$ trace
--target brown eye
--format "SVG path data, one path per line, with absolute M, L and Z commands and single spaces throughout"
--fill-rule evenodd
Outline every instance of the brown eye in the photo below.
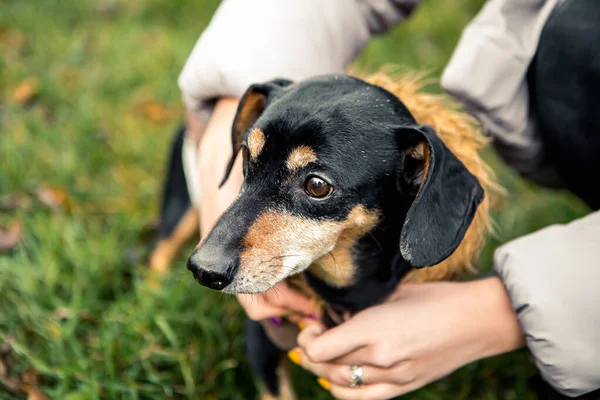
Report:
M 318 198 L 322 198 L 328 196 L 332 191 L 332 186 L 324 180 L 315 176 L 313 176 L 308 178 L 305 184 L 305 190 L 311 197 Z

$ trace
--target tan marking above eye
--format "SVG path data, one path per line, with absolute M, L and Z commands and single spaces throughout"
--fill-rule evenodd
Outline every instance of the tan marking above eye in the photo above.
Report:
M 292 150 L 289 155 L 286 161 L 287 168 L 291 170 L 295 170 L 306 166 L 312 163 L 317 161 L 317 157 L 315 151 L 311 148 L 309 146 L 303 145 Z
M 262 130 L 257 127 L 250 132 L 247 140 L 247 144 L 250 157 L 252 161 L 256 160 L 262 151 L 264 147 L 266 139 L 264 134 Z

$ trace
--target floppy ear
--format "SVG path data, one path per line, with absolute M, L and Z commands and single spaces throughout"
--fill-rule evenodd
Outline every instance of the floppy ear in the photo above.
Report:
M 233 150 L 232 155 L 225 172 L 225 175 L 219 186 L 220 187 L 226 182 L 231 172 L 245 134 L 252 126 L 264 111 L 268 104 L 279 94 L 283 88 L 292 84 L 292 81 L 284 79 L 275 79 L 271 81 L 259 84 L 254 84 L 249 87 L 241 98 L 232 126 L 232 146 Z
M 473 219 L 478 206 L 484 198 L 484 191 L 476 178 L 468 171 L 464 165 L 444 144 L 430 125 L 399 128 L 397 135 L 398 142 L 404 154 L 404 161 L 402 167 L 401 185 L 417 194 L 407 214 L 401 233 L 400 242 L 400 250 L 403 257 L 413 266 L 417 268 L 438 264 L 451 255 L 461 242 Z

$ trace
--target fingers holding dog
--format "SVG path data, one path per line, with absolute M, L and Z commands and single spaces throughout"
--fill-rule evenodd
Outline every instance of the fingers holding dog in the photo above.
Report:
M 368 365 L 361 365 L 362 371 L 362 386 L 386 383 L 398 385 L 408 385 L 415 381 L 416 375 L 414 365 L 411 361 L 404 361 L 396 364 L 389 368 L 381 368 Z M 317 376 L 326 380 L 333 385 L 342 386 L 349 386 L 351 382 L 352 371 L 349 364 L 325 363 L 313 363 L 302 349 L 298 348 L 293 350 L 289 354 L 289 358 L 295 363 L 312 372 Z
M 388 399 L 415 390 L 420 385 L 410 363 L 400 363 L 390 368 L 380 368 L 369 366 L 362 366 L 362 382 L 360 386 L 352 386 L 352 371 L 349 365 L 322 363 L 313 363 L 301 350 L 297 349 L 290 352 L 290 359 L 304 368 L 312 372 L 319 377 L 318 381 L 321 386 L 330 392 L 337 399 L 345 399 L 349 400 L 358 399 Z
M 260 294 L 238 294 L 237 297 L 249 318 L 253 320 L 258 321 L 270 318 L 286 316 L 295 314 L 304 315 L 309 315 L 315 312 L 314 303 L 299 293 L 291 289 L 285 282 L 281 282 L 271 289 L 264 293 Z
M 305 296 L 289 287 L 285 282 L 281 282 L 272 289 L 265 292 L 266 300 L 273 306 L 285 309 L 287 309 L 289 313 L 290 311 L 306 315 L 315 313 L 315 303 L 310 300 Z

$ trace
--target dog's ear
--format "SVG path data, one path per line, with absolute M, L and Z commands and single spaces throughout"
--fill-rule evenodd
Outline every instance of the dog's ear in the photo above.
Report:
M 483 201 L 484 191 L 477 179 L 468 171 L 464 165 L 445 145 L 431 126 L 423 125 L 398 128 L 397 140 L 403 156 L 403 162 L 400 167 L 399 188 L 403 193 L 415 196 L 407 214 L 401 233 L 400 242 L 401 255 L 414 267 L 419 268 L 438 264 L 451 255 L 461 242 L 474 217 L 478 206 Z
M 270 102 L 280 94 L 283 88 L 292 84 L 292 81 L 284 79 L 275 79 L 264 83 L 256 84 L 251 85 L 242 96 L 232 126 L 232 156 L 225 171 L 225 175 L 219 187 L 221 187 L 227 180 L 231 172 L 245 134 L 254 124 L 263 112 Z

